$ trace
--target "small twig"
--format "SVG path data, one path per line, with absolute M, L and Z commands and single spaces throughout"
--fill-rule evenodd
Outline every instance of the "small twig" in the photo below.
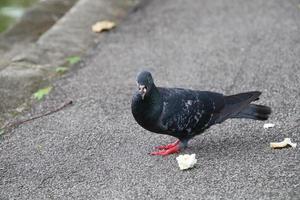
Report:
M 69 101 L 64 102 L 61 106 L 53 110 L 51 110 L 43 114 L 38 115 L 28 119 L 18 121 L 11 123 L 9 123 L 3 126 L 1 129 L 8 129 L 14 127 L 16 127 L 24 123 L 40 118 L 54 113 L 59 111 L 69 105 L 73 103 L 72 100 L 67 100 Z

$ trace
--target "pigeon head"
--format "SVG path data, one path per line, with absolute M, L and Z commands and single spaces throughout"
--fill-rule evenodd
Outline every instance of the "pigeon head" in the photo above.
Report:
M 151 73 L 147 71 L 141 71 L 137 76 L 137 80 L 138 90 L 142 98 L 143 100 L 146 94 L 147 95 L 154 85 L 153 79 Z

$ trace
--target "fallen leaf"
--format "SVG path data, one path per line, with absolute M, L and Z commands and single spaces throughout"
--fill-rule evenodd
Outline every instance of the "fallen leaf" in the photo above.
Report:
M 98 33 L 102 32 L 103 31 L 107 31 L 115 27 L 116 25 L 115 23 L 111 21 L 108 21 L 104 20 L 106 21 L 102 21 L 95 23 L 92 27 L 92 31 Z
M 69 57 L 66 59 L 69 64 L 72 65 L 73 65 L 79 62 L 81 59 L 79 56 L 72 56 L 70 57 Z
M 176 159 L 178 163 L 180 170 L 184 170 L 194 167 L 195 164 L 197 163 L 197 159 L 195 158 L 195 154 L 190 154 L 192 155 L 186 154 L 184 155 L 179 155 Z
M 290 138 L 286 138 L 281 142 L 272 142 L 270 143 L 270 147 L 275 149 L 276 148 L 284 148 L 291 147 L 295 148 L 297 145 L 297 143 L 292 143 Z
M 66 67 L 58 67 L 54 70 L 58 73 L 62 73 L 61 74 L 66 72 L 67 70 L 68 72 L 68 68 Z
M 271 123 L 267 123 L 263 125 L 264 130 L 265 129 L 268 129 L 274 127 L 276 125 Z
M 34 93 L 34 98 L 38 100 L 41 100 L 45 95 L 49 94 L 50 90 L 51 92 L 52 87 L 50 86 L 42 89 L 39 89 L 38 91 Z

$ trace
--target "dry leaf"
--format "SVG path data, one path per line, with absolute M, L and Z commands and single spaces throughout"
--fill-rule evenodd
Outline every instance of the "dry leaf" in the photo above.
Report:
M 274 142 L 270 143 L 270 147 L 273 148 L 284 148 L 291 147 L 295 148 L 297 144 L 298 143 L 292 143 L 290 138 L 286 138 L 281 142 Z
M 115 27 L 117 25 L 114 22 L 110 21 L 102 21 L 98 22 L 92 26 L 92 31 L 98 33 L 102 32 L 103 31 L 107 31 Z

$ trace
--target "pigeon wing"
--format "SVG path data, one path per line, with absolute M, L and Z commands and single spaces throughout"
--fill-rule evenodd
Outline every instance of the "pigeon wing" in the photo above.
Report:
M 205 92 L 196 91 L 176 88 L 172 89 L 163 88 L 159 88 L 161 94 L 163 98 L 163 109 L 160 122 L 168 134 L 177 137 L 183 137 L 192 136 L 202 131 L 214 123 L 215 118 L 218 116 L 219 111 L 223 108 L 224 104 L 223 95 L 217 93 Z

